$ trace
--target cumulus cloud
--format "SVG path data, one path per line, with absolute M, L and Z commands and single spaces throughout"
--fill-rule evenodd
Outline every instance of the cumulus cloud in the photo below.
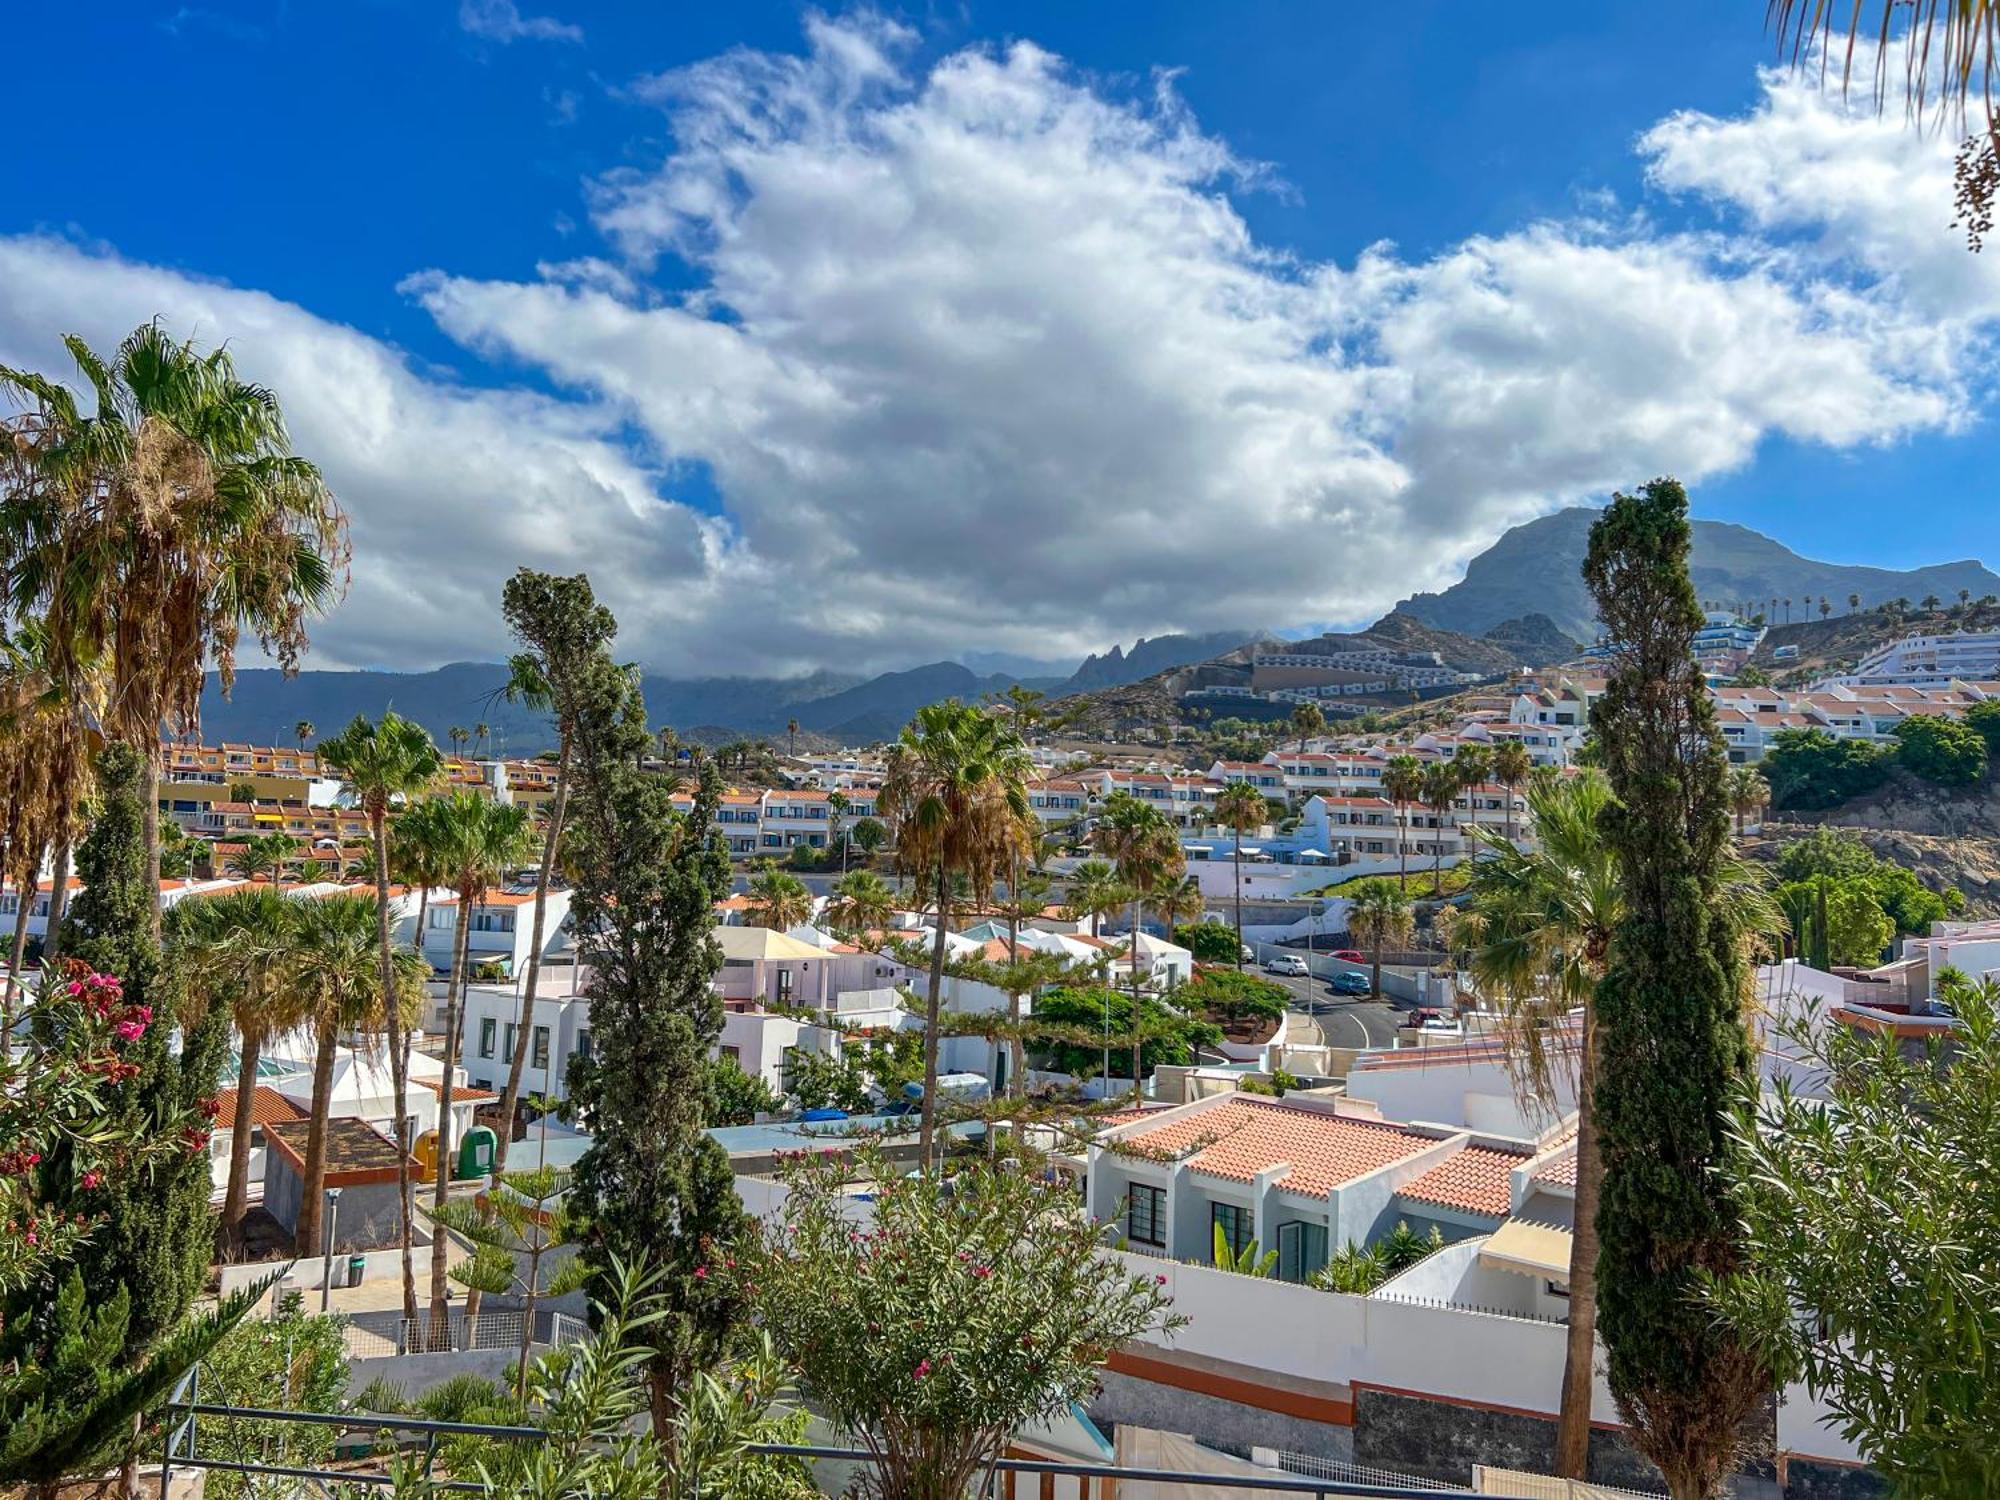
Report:
M 395 351 L 274 300 L 40 242 L 13 242 L 0 264 L 0 340 L 165 313 L 234 339 L 245 362 L 287 394 L 305 450 L 323 454 L 358 514 L 356 598 L 326 630 L 347 659 L 497 649 L 491 597 L 514 563 L 589 568 L 626 623 L 628 650 L 680 673 L 906 665 L 974 648 L 1052 656 L 1165 630 L 1357 620 L 1449 577 L 1505 524 L 1664 471 L 1694 481 L 1745 463 L 1769 434 L 1837 446 L 1886 442 L 1967 421 L 1994 272 L 1950 243 L 1948 152 L 1774 75 L 1743 117 L 1673 116 L 1637 143 L 1654 188 L 1699 218 L 1673 230 L 1605 205 L 1411 261 L 1384 244 L 1341 266 L 1257 241 L 1237 205 L 1267 174 L 1200 128 L 1165 79 L 1138 97 L 1116 96 L 1031 44 L 966 49 L 924 65 L 907 30 L 866 17 L 810 20 L 800 54 L 735 53 L 635 84 L 671 127 L 661 159 L 594 181 L 587 195 L 602 247 L 505 282 L 424 270 L 405 289 L 469 352 L 539 367 L 568 399 L 477 387 L 416 370 Z M 721 499 L 717 516 L 665 499 L 696 465 Z
M 319 462 L 351 513 L 355 559 L 351 592 L 335 616 L 316 630 L 312 666 L 420 666 L 453 659 L 493 659 L 505 642 L 497 598 L 500 582 L 520 564 L 593 572 L 628 610 L 636 633 L 656 639 L 700 622 L 735 569 L 727 539 L 712 519 L 659 497 L 658 477 L 633 459 L 609 412 L 518 392 L 478 389 L 419 372 L 393 348 L 276 299 L 40 238 L 0 239 L 0 363 L 42 369 L 76 382 L 58 336 L 74 331 L 102 350 L 156 314 L 180 335 L 229 344 L 241 372 L 280 391 L 296 448 Z
M 584 36 L 581 27 L 544 16 L 523 16 L 514 0 L 460 0 L 459 17 L 460 27 L 470 34 L 505 44 L 518 40 L 551 40 L 581 42 Z

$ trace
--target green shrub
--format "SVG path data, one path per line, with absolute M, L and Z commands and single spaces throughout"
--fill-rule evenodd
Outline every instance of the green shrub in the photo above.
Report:
M 1967 786 L 1984 778 L 1987 768 L 1987 743 L 1979 730 L 1964 723 L 1934 715 L 1912 715 L 1897 724 L 1894 731 L 1898 744 L 1897 756 L 1900 763 L 1914 775 L 1941 786 Z
M 1886 780 L 1895 759 L 1895 751 L 1859 740 L 1838 738 L 1824 729 L 1780 730 L 1757 767 L 1771 787 L 1772 805 L 1777 809 L 1808 810 L 1837 806 L 1878 787 Z

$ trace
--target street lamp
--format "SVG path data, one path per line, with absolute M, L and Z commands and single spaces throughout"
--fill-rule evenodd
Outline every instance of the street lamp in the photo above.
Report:
M 324 1257 L 321 1313 L 328 1312 L 333 1273 L 334 1252 L 337 1230 L 337 1217 L 341 1188 L 336 1186 L 324 1189 L 326 1228 L 323 1247 Z

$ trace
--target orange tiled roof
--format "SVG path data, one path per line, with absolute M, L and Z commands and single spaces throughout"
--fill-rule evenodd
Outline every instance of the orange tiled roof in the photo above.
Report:
M 1398 1190 L 1403 1198 L 1483 1215 L 1500 1216 L 1507 1214 L 1511 1208 L 1510 1174 L 1528 1158 L 1515 1153 L 1470 1145 Z
M 1124 1145 L 1178 1157 L 1185 1153 L 1192 1168 L 1208 1175 L 1246 1183 L 1283 1162 L 1291 1167 L 1279 1185 L 1288 1190 L 1316 1197 L 1429 1146 L 1430 1140 L 1411 1136 L 1396 1126 L 1352 1120 L 1266 1101 L 1236 1098 L 1175 1122 L 1123 1137 Z
M 493 1090 L 459 1085 L 454 1085 L 451 1092 L 451 1102 L 459 1102 L 491 1100 L 499 1097 Z M 438 1080 L 423 1079 L 410 1080 L 442 1097 L 443 1085 Z
M 1534 1177 L 1538 1181 L 1575 1188 L 1577 1178 L 1577 1155 L 1572 1151 L 1558 1159 L 1547 1163 L 1534 1172 Z
M 254 1088 L 251 1105 L 251 1119 L 254 1127 L 306 1119 L 306 1112 L 274 1089 L 260 1085 Z M 218 1106 L 217 1125 L 224 1128 L 233 1128 L 239 1096 L 236 1087 L 224 1087 L 217 1091 Z

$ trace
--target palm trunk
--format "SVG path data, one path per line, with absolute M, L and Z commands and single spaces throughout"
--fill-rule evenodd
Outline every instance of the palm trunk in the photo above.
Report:
M 1379 998 L 1382 993 L 1381 980 L 1382 958 L 1382 944 L 1379 936 L 1372 946 L 1372 998 Z
M 72 843 L 66 834 L 58 841 L 53 865 L 53 880 L 50 911 L 43 944 L 41 968 L 44 975 L 52 973 L 60 956 L 62 927 L 66 917 L 69 879 L 72 862 Z M 66 827 L 68 814 L 66 810 L 63 816 Z
M 1407 892 L 1407 819 L 1405 813 L 1406 804 L 1399 800 L 1394 804 L 1397 827 L 1397 836 L 1399 871 L 1399 888 Z
M 1438 826 L 1434 831 L 1434 869 L 1433 892 L 1434 898 L 1441 897 L 1442 861 L 1442 840 L 1444 836 L 1444 822 L 1445 812 L 1438 812 Z
M 1132 1061 L 1132 1091 L 1135 1101 L 1139 1095 L 1141 1084 L 1142 1052 L 1141 1029 L 1141 1000 L 1139 976 L 1139 944 L 1140 928 L 1143 912 L 1143 900 L 1135 900 L 1131 907 L 1131 932 L 1129 948 L 1132 992 L 1131 1023 L 1133 1032 Z
M 253 1029 L 244 1029 L 239 1056 L 236 1102 L 232 1119 L 232 1136 L 229 1168 L 221 1217 L 223 1243 L 233 1252 L 240 1250 L 242 1221 L 247 1210 L 248 1173 L 254 1130 L 254 1094 L 262 1037 Z
M 379 976 L 387 1020 L 394 1110 L 393 1132 L 397 1148 L 399 1222 L 398 1227 L 406 1324 L 414 1324 L 417 1314 L 414 1274 L 414 1206 L 410 1166 L 411 1143 L 408 1114 L 408 1061 L 405 1026 L 395 996 L 395 976 L 389 913 L 389 863 L 385 797 L 379 805 L 371 802 L 370 813 L 378 904 L 377 921 Z M 421 927 L 416 934 L 421 945 Z
M 1237 946 L 1235 967 L 1240 973 L 1243 967 L 1243 934 L 1241 862 L 1241 828 L 1233 830 L 1234 851 L 1233 860 L 1235 937 Z
M 1010 988 L 1009 995 L 1007 1048 L 1009 1060 L 1007 1095 L 1014 1096 L 1023 1093 L 1022 1073 L 1024 1066 L 1024 1049 L 1020 1036 L 1021 1010 L 1021 994 Z M 1010 874 L 1009 947 L 1009 965 L 1019 964 L 1018 942 L 1021 908 L 1018 873 L 1018 852 L 1013 858 Z M 988 1130 L 989 1149 L 993 1144 L 996 1132 Z
M 323 1016 L 317 1029 L 311 1115 L 309 1124 L 301 1203 L 295 1234 L 295 1253 L 303 1257 L 332 1252 L 320 1245 L 321 1200 L 323 1196 L 327 1146 L 327 1136 L 337 1037 L 335 1019 L 331 1013 Z
M 27 937 L 27 926 L 35 895 L 34 881 L 31 877 L 17 893 L 17 910 L 5 984 L 4 1004 L 0 1004 L 0 1046 L 11 1044 Z
M 471 886 L 460 886 L 452 968 L 447 990 L 439 1103 L 435 1134 L 437 1146 L 433 1207 L 442 1211 L 446 1203 L 451 1172 L 451 1095 L 457 1056 L 457 1043 L 467 963 L 471 907 L 477 897 Z M 447 1330 L 448 1310 L 447 1255 L 449 1236 L 440 1226 L 433 1231 L 430 1283 L 431 1315 L 435 1333 Z
M 939 866 L 936 908 L 936 929 L 928 977 L 924 1050 L 924 1090 L 920 1105 L 920 1159 L 925 1172 L 932 1169 L 938 1063 L 942 974 L 945 954 L 948 905 L 948 877 L 941 861 Z
M 528 964 L 523 989 L 516 1043 L 499 1109 L 501 1123 L 494 1170 L 496 1176 L 506 1168 L 529 1046 L 545 932 L 546 905 L 557 849 L 566 814 L 568 751 L 566 745 L 559 756 L 557 782 L 551 803 L 549 824 L 538 876 Z
M 160 751 L 158 736 L 154 733 L 150 743 L 139 747 L 142 765 L 141 794 L 143 798 L 142 821 L 146 860 L 146 875 L 150 891 L 149 925 L 152 938 L 156 944 L 161 934 L 160 843 L 159 815 Z
M 1598 1252 L 1597 1211 L 1603 1172 L 1594 1119 L 1595 1065 L 1593 1032 L 1587 1019 L 1579 1070 L 1578 1104 L 1577 1175 L 1569 1282 L 1569 1317 L 1557 1439 L 1557 1474 L 1579 1480 L 1587 1477 L 1595 1345 L 1595 1275 Z

